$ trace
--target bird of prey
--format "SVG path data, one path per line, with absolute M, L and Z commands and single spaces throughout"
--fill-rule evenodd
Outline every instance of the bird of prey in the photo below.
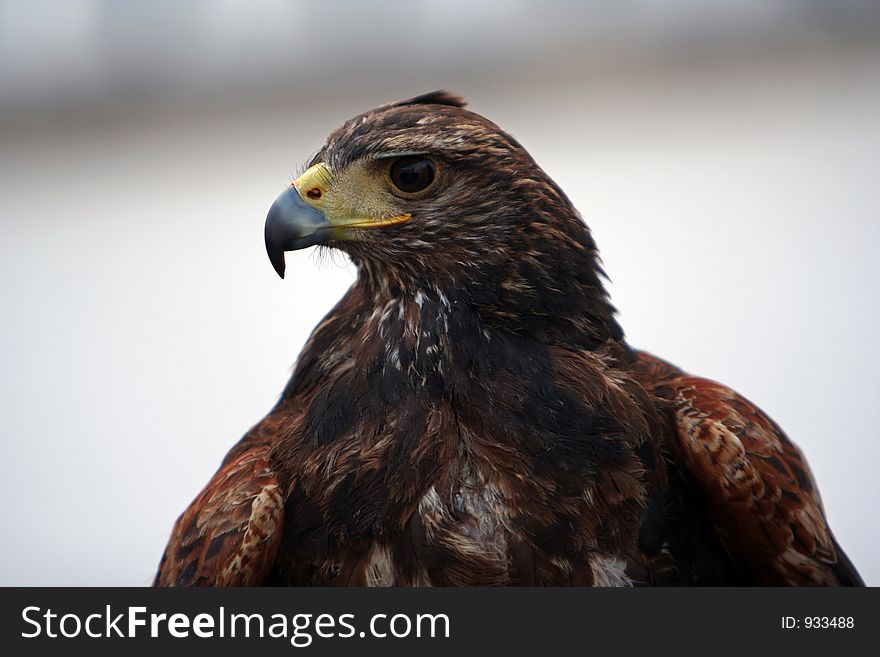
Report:
M 395 586 L 520 585 L 628 586 L 633 585 L 861 585 L 861 578 L 831 533 L 813 477 L 800 451 L 761 409 L 723 384 L 695 376 L 627 344 L 609 300 L 592 235 L 567 197 L 515 139 L 449 92 L 440 91 L 369 110 L 334 130 L 300 176 L 274 201 L 265 224 L 266 247 L 273 267 L 283 277 L 285 251 L 320 245 L 345 252 L 357 268 L 357 281 L 312 333 L 276 406 L 233 447 L 212 479 L 176 522 L 154 583 L 161 586 L 304 585 Z

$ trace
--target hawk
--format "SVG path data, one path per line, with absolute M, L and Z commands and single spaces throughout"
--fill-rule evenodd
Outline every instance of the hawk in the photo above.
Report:
M 345 252 L 357 267 L 358 279 L 310 336 L 275 407 L 234 446 L 206 487 L 177 520 L 154 582 L 160 586 L 305 585 L 390 586 L 528 585 L 624 586 L 633 585 L 862 585 L 861 579 L 830 530 L 814 480 L 800 451 L 761 409 L 723 384 L 695 376 L 628 344 L 609 300 L 592 235 L 569 200 L 515 139 L 450 93 L 440 91 L 368 110 L 334 131 L 303 173 L 274 201 L 264 227 L 270 262 L 283 278 L 285 251 L 320 245 Z

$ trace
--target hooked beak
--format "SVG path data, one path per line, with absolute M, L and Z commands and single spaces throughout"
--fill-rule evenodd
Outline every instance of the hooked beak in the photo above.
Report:
M 284 255 L 286 251 L 301 249 L 314 245 L 329 239 L 331 225 L 323 213 L 305 202 L 295 186 L 291 186 L 276 199 L 268 213 L 265 225 L 265 242 L 268 256 L 273 267 L 280 277 L 284 279 L 285 265 Z
M 320 163 L 311 167 L 293 182 L 291 186 L 276 199 L 267 216 L 265 226 L 265 240 L 268 256 L 276 272 L 283 278 L 285 269 L 284 252 L 301 249 L 329 240 L 339 240 L 356 239 L 358 231 L 394 226 L 410 221 L 411 214 L 398 214 L 391 216 L 369 216 L 358 210 L 325 206 L 331 186 L 332 175 L 326 164 Z

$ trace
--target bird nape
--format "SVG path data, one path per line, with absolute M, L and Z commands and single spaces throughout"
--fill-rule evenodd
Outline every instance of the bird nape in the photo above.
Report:
M 798 449 L 763 411 L 724 385 L 694 376 L 627 344 L 606 293 L 592 235 L 567 197 L 516 140 L 485 118 L 466 109 L 463 99 L 442 91 L 371 109 L 335 130 L 301 176 L 275 201 L 265 223 L 265 240 L 271 264 L 283 278 L 285 251 L 321 244 L 347 253 L 358 269 L 357 281 L 312 333 L 276 406 L 229 452 L 217 473 L 177 521 L 155 578 L 158 586 L 293 585 L 860 585 L 862 580 L 831 534 L 810 470 Z

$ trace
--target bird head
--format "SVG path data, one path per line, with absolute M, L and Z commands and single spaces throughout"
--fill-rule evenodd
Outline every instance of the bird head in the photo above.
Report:
M 618 332 L 606 299 L 593 241 L 587 228 L 562 190 L 545 174 L 519 142 L 489 120 L 466 109 L 462 98 L 442 90 L 404 101 L 383 105 L 353 118 L 332 133 L 304 171 L 275 201 L 266 219 L 265 236 L 268 255 L 277 273 L 284 277 L 284 252 L 320 244 L 346 252 L 357 266 L 362 277 L 400 288 L 420 289 L 465 290 L 472 301 L 495 306 L 535 306 L 537 314 L 551 315 L 565 310 L 579 312 L 577 297 L 586 294 L 597 307 L 604 328 L 592 331 L 604 334 Z

